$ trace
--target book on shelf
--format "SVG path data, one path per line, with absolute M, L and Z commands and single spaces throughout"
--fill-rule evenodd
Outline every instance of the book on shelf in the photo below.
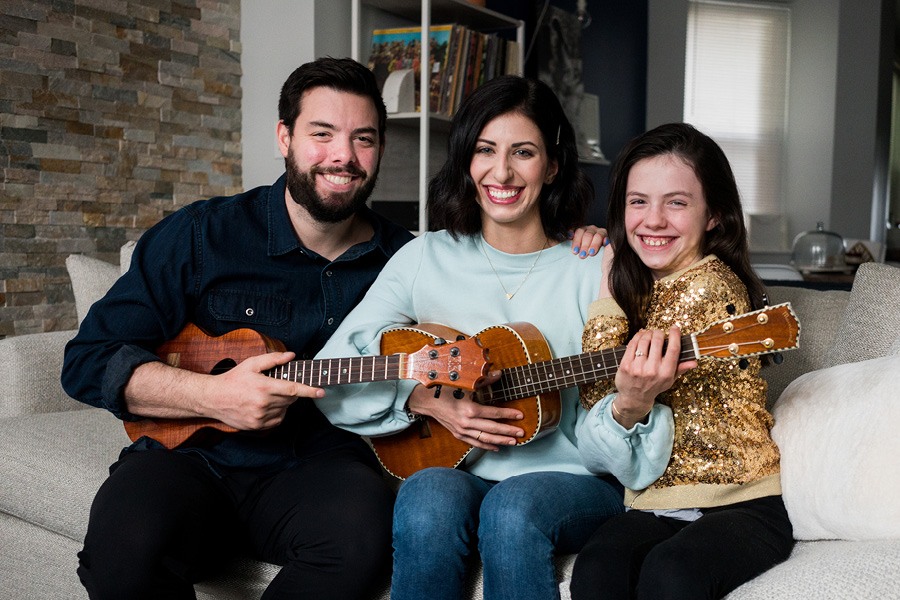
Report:
M 457 24 L 434 25 L 430 28 L 428 108 L 432 113 L 452 116 L 464 98 L 479 85 L 503 73 L 516 73 L 520 71 L 516 42 L 507 40 L 496 35 L 478 32 Z M 414 71 L 416 111 L 421 111 L 421 26 L 373 30 L 372 49 L 368 64 L 382 90 L 389 73 L 403 69 L 410 69 Z
M 412 69 L 414 73 L 416 111 L 421 110 L 421 27 L 417 27 L 380 29 L 373 31 L 372 51 L 367 65 L 375 74 L 379 87 L 383 89 L 384 83 L 390 73 L 403 69 Z M 429 107 L 432 112 L 437 112 L 439 107 L 439 96 L 442 73 L 445 67 L 447 50 L 453 25 L 435 25 L 430 28 L 429 67 L 430 76 Z

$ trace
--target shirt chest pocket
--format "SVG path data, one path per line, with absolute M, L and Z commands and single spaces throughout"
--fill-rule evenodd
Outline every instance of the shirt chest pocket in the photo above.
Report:
M 234 290 L 220 289 L 211 292 L 209 298 L 209 312 L 216 320 L 276 327 L 283 326 L 289 322 L 291 305 L 289 299 L 273 295 L 242 290 Z

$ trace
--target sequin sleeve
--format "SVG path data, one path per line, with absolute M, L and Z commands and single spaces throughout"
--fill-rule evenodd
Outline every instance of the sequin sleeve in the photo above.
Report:
M 589 318 L 583 331 L 582 342 L 582 352 L 588 352 L 616 347 L 624 344 L 628 330 L 628 325 L 624 312 L 612 298 L 602 298 L 593 302 L 589 308 Z M 582 386 L 580 390 L 580 399 L 583 407 L 589 411 L 599 401 L 614 391 L 614 377 L 610 377 L 589 385 Z

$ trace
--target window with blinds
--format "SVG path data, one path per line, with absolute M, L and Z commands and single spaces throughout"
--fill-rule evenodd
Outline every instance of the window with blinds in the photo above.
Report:
M 772 215 L 782 213 L 781 198 L 788 88 L 790 33 L 790 10 L 783 6 L 690 0 L 687 37 L 684 119 L 715 139 L 725 152 L 734 170 L 746 214 Z

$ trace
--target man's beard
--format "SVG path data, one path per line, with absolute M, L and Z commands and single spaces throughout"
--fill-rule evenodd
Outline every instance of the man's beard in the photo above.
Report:
M 365 177 L 365 171 L 351 165 L 338 168 L 312 168 L 309 173 L 302 172 L 297 168 L 292 149 L 285 160 L 286 176 L 286 186 L 294 202 L 303 207 L 317 222 L 336 223 L 345 220 L 362 209 L 373 190 L 377 179 L 377 170 L 368 178 L 362 186 L 354 192 L 340 193 L 331 193 L 324 198 L 320 196 L 315 187 L 315 177 L 317 173 L 330 173 Z

